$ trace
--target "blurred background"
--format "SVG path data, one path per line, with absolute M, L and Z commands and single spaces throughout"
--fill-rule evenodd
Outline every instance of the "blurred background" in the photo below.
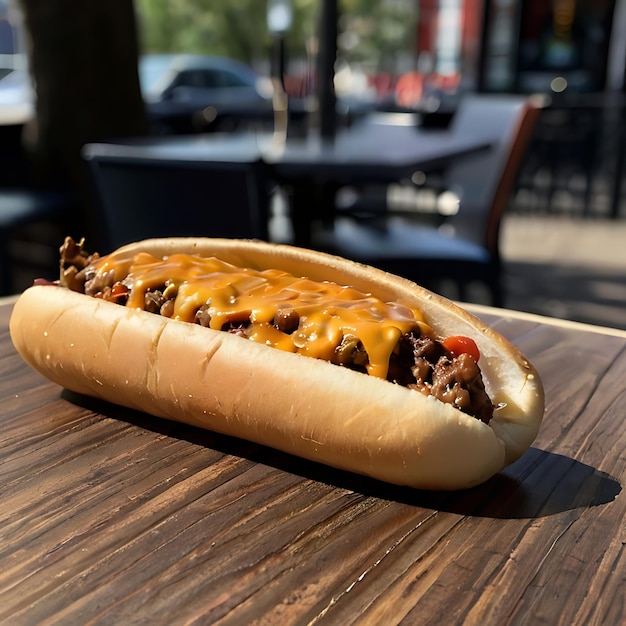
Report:
M 422 128 L 446 129 L 466 94 L 543 94 L 548 97 L 523 160 L 502 221 L 501 246 L 505 307 L 626 329 L 626 212 L 623 187 L 625 134 L 626 0 L 231 0 L 227 2 L 200 0 L 123 0 L 113 3 L 73 3 L 66 1 L 0 0 L 0 217 L 2 260 L 9 294 L 22 290 L 37 276 L 55 274 L 50 259 L 65 234 L 96 238 L 89 188 L 79 154 L 86 143 L 122 137 L 231 133 L 274 129 L 277 85 L 286 93 L 289 133 L 301 137 L 323 124 L 324 107 L 331 103 L 337 128 L 348 127 L 371 113 L 410 114 Z M 332 97 L 327 100 L 320 77 L 329 53 L 333 69 Z M 386 203 L 405 202 L 412 191 L 389 186 Z M 469 301 L 484 301 L 479 288 L 467 294 Z

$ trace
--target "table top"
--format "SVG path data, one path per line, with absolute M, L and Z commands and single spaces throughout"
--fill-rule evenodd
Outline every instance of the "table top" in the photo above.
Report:
M 481 135 L 440 130 L 425 130 L 418 127 L 362 121 L 347 129 L 340 131 L 332 142 L 315 135 L 300 139 L 288 139 L 284 143 L 273 142 L 264 146 L 263 159 L 272 166 L 281 178 L 312 177 L 312 176 L 348 182 L 395 182 L 419 170 L 427 172 L 441 169 L 452 161 L 488 149 L 493 141 Z
M 424 130 L 414 126 L 364 121 L 352 127 L 341 129 L 333 141 L 323 139 L 318 135 L 281 139 L 269 133 L 242 133 L 142 138 L 103 144 L 91 144 L 85 147 L 84 154 L 104 159 L 133 162 L 150 160 L 183 164 L 264 162 L 279 179 L 308 178 L 314 177 L 336 181 L 395 181 L 418 170 L 431 171 L 440 169 L 452 160 L 468 156 L 489 148 L 493 142 L 479 135 L 437 130 Z
M 536 442 L 520 460 L 482 486 L 461 492 L 431 493 L 386 485 L 311 463 L 255 445 L 69 394 L 32 371 L 14 352 L 7 329 L 12 304 L 0 305 L 0 517 L 0 622 L 13 624 L 56 623 L 129 623 L 310 624 L 314 623 L 501 624 L 512 623 L 613 624 L 626 623 L 626 499 L 621 487 L 626 477 L 626 334 L 485 308 L 474 310 L 522 349 L 537 367 L 546 387 L 546 416 Z

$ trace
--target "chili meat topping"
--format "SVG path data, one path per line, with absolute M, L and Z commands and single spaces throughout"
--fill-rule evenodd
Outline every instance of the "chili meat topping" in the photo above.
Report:
M 141 253 L 132 259 L 116 259 L 113 254 L 104 257 L 84 251 L 84 241 L 76 242 L 68 237 L 61 248 L 61 285 L 90 296 L 226 332 L 285 350 L 325 359 L 337 365 L 386 379 L 426 395 L 431 395 L 488 424 L 495 409 L 486 391 L 477 359 L 479 355 L 474 342 L 466 337 L 437 339 L 418 311 L 382 301 L 347 287 L 301 279 L 276 270 L 261 272 L 236 268 L 216 259 L 201 259 L 178 254 L 162 261 Z

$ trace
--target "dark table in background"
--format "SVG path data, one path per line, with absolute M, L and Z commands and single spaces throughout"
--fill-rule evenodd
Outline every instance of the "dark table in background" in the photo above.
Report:
M 253 444 L 155 418 L 64 392 L 26 366 L 14 351 L 7 331 L 12 302 L 0 305 L 0 622 L 14 625 L 53 623 L 128 624 L 132 623 L 291 624 L 405 623 L 410 624 L 620 624 L 626 622 L 626 502 L 622 488 L 626 475 L 626 333 L 565 323 L 486 307 L 474 311 L 521 348 L 536 365 L 546 386 L 547 410 L 540 434 L 531 449 L 516 463 L 483 485 L 460 493 L 432 493 L 394 487 L 311 463 Z
M 462 135 L 442 130 L 421 130 L 416 124 L 396 123 L 392 114 L 363 120 L 339 131 L 333 141 L 324 140 L 312 133 L 306 137 L 288 137 L 282 140 L 269 133 L 237 133 L 222 135 L 163 137 L 115 142 L 97 146 L 97 152 L 111 159 L 170 162 L 175 161 L 179 164 L 226 163 L 230 162 L 247 163 L 262 162 L 267 168 L 267 174 L 278 184 L 288 188 L 295 239 L 293 243 L 303 246 L 308 244 L 311 221 L 332 209 L 332 195 L 339 186 L 395 182 L 407 178 L 417 171 L 426 172 L 438 171 L 455 159 L 463 158 L 489 148 L 490 142 L 477 135 Z
M 416 124 L 406 124 L 395 120 L 407 120 L 407 115 L 380 114 L 363 120 L 346 129 L 340 130 L 332 142 L 314 135 L 301 139 L 289 139 L 284 143 L 267 146 L 262 156 L 270 166 L 277 181 L 288 188 L 295 244 L 309 246 L 311 225 L 315 218 L 330 221 L 334 218 L 335 194 L 341 186 L 356 186 L 378 184 L 389 184 L 404 180 L 410 180 L 415 173 L 427 174 L 440 171 L 455 160 L 468 157 L 489 148 L 490 142 L 479 135 L 453 133 L 446 130 L 423 130 Z
M 307 175 L 318 180 L 345 183 L 371 181 L 395 181 L 416 171 L 431 171 L 439 169 L 454 160 L 488 148 L 492 143 L 479 135 L 454 133 L 446 130 L 421 130 L 417 124 L 396 123 L 392 114 L 371 119 L 367 119 L 338 131 L 334 140 L 325 140 L 315 133 L 302 137 L 278 138 L 271 133 L 256 132 L 138 138 L 107 143 L 107 156 L 128 159 L 177 160 L 183 162 L 249 162 L 259 158 L 269 165 L 278 179 L 287 181 Z

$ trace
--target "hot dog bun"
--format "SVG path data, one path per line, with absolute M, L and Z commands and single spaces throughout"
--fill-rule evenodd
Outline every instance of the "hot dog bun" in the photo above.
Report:
M 495 404 L 501 405 L 488 425 L 432 397 L 330 363 L 281 351 L 228 334 L 103 301 L 59 287 L 35 286 L 28 289 L 17 300 L 10 322 L 11 337 L 18 352 L 36 370 L 63 387 L 124 406 L 260 443 L 298 456 L 393 483 L 425 489 L 459 489 L 479 484 L 519 457 L 536 437 L 544 411 L 543 389 L 536 370 L 514 346 L 475 317 L 454 304 L 402 278 L 340 258 L 295 247 L 239 240 L 175 238 L 147 240 L 123 247 L 130 252 L 145 251 L 159 257 L 179 252 L 217 257 L 242 267 L 279 269 L 312 279 L 348 285 L 388 301 L 397 301 L 420 308 L 429 324 L 440 336 L 465 335 L 474 338 L 481 352 L 480 365 L 487 390 Z

